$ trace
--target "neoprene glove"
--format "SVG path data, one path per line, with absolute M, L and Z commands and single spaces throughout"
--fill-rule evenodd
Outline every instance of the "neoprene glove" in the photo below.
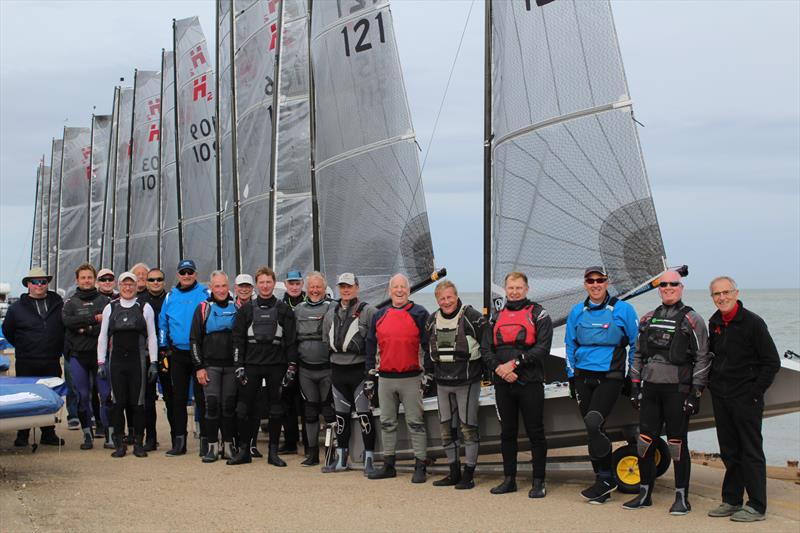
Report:
M 235 371 L 235 376 L 236 378 L 242 386 L 246 385 L 248 381 L 247 378 L 244 367 L 238 367 Z
M 568 378 L 569 391 L 569 395 L 571 399 L 577 400 L 577 393 L 575 383 L 575 378 L 573 377 Z
M 684 413 L 690 416 L 695 415 L 699 412 L 700 406 L 700 400 L 701 390 L 696 387 L 692 387 L 691 391 L 687 397 L 684 402 L 683 409 Z
M 147 374 L 147 379 L 149 383 L 153 383 L 156 381 L 158 373 L 158 362 L 151 362 L 148 367 Z
M 281 383 L 281 387 L 285 389 L 291 387 L 295 381 L 297 373 L 297 365 L 293 363 L 290 363 L 287 368 L 286 372 L 283 378 Z
M 161 373 L 168 373 L 169 369 L 169 358 L 171 354 L 171 350 L 164 348 L 158 350 L 158 368 Z
M 632 382 L 631 385 L 630 400 L 632 407 L 636 410 L 640 410 L 641 394 L 641 388 L 640 383 Z
M 107 375 L 106 366 L 104 363 L 102 363 L 98 365 L 97 375 L 102 379 L 107 379 Z

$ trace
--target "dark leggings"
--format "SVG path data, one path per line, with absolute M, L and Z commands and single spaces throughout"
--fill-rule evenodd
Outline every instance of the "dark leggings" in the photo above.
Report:
M 126 409 L 132 414 L 133 421 L 134 435 L 138 438 L 142 437 L 144 430 L 144 401 L 145 369 L 145 357 L 134 355 L 116 355 L 112 353 L 108 366 L 114 403 L 112 414 L 112 424 L 117 435 L 121 437 L 125 427 L 125 413 Z
M 337 439 L 339 447 L 349 448 L 353 421 L 351 417 L 351 411 L 355 410 L 359 418 L 363 441 L 365 451 L 374 451 L 376 437 L 374 423 L 369 401 L 363 393 L 363 381 L 365 377 L 364 364 L 348 365 L 339 365 L 333 364 L 331 373 L 332 389 L 337 425 Z
M 92 404 L 92 396 L 93 386 L 97 369 L 96 356 L 88 359 L 79 357 L 73 354 L 68 363 L 69 364 L 73 385 L 78 397 L 78 416 L 82 429 L 91 428 Z
M 190 382 L 194 382 L 193 390 L 195 395 L 194 401 L 195 409 L 199 412 L 200 420 L 201 436 L 205 437 L 205 401 L 202 388 L 196 380 L 195 371 L 190 359 L 190 351 L 175 350 L 173 356 L 170 360 L 170 374 L 172 386 L 173 398 L 172 430 L 175 436 L 185 436 L 187 432 L 187 405 L 189 394 Z
M 581 415 L 585 420 L 588 413 L 595 411 L 602 416 L 603 421 L 607 420 L 620 394 L 623 383 L 621 379 L 612 379 L 592 373 L 583 373 L 579 372 L 575 377 L 575 384 L 578 397 L 578 403 Z M 612 468 L 611 452 L 610 447 L 608 453 L 600 457 L 591 457 L 592 465 L 595 473 L 610 477 Z M 605 435 L 602 425 L 600 432 Z
M 503 460 L 504 476 L 515 476 L 517 471 L 517 461 L 519 424 L 518 420 L 521 413 L 527 436 L 530 440 L 533 459 L 533 477 L 539 479 L 545 479 L 547 448 L 544 430 L 543 419 L 544 388 L 542 383 L 510 384 L 504 382 L 495 384 L 495 396 L 497 411 L 501 424 L 501 449 Z
M 286 363 L 278 365 L 251 365 L 244 367 L 248 383 L 239 386 L 236 410 L 239 441 L 242 445 L 249 442 L 254 434 L 253 428 L 254 422 L 260 418 L 260 407 L 258 403 L 259 393 L 262 388 L 262 381 L 266 379 L 266 395 L 268 404 L 269 422 L 269 445 L 277 446 L 279 441 L 281 426 L 284 416 L 284 406 L 281 400 L 281 382 L 286 371 Z
M 658 439 L 661 433 L 662 425 L 666 424 L 666 433 L 671 456 L 673 461 L 675 477 L 675 487 L 688 489 L 691 465 L 687 443 L 688 417 L 683 410 L 683 405 L 688 393 L 679 391 L 679 384 L 663 384 L 645 383 L 642 389 L 642 396 L 640 408 L 640 436 L 639 450 L 646 450 L 639 460 L 639 467 L 642 483 L 652 487 L 655 477 L 655 464 L 654 457 Z

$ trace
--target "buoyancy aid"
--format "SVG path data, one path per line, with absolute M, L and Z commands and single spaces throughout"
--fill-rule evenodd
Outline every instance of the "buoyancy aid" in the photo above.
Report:
M 683 306 L 673 318 L 668 318 L 665 306 L 661 305 L 655 310 L 645 326 L 644 330 L 640 336 L 640 349 L 645 361 L 657 355 L 667 362 L 676 365 L 685 365 L 692 362 L 692 354 L 690 350 L 690 335 L 682 330 L 681 325 L 684 319 L 693 309 L 688 306 Z
M 368 303 L 364 302 L 360 302 L 355 306 L 350 306 L 344 318 L 340 318 L 341 303 L 337 302 L 333 311 L 333 318 L 329 338 L 330 347 L 333 352 L 360 354 L 364 354 L 365 341 L 364 336 L 361 334 L 359 326 L 359 316 Z
M 391 373 L 420 372 L 421 368 L 420 363 L 420 330 L 408 310 L 414 305 L 409 303 L 400 308 L 391 307 L 379 319 L 376 324 L 376 331 L 380 356 L 379 365 L 379 371 Z
M 142 305 L 137 301 L 130 307 L 124 307 L 119 300 L 111 301 L 111 311 L 109 319 L 108 334 L 111 344 L 111 352 L 113 356 L 146 355 L 146 348 L 145 343 L 147 335 L 147 325 L 144 317 Z
M 611 297 L 603 307 L 590 308 L 590 300 L 586 298 L 583 311 L 578 320 L 576 331 L 576 342 L 582 346 L 619 346 L 625 337 L 623 329 L 615 322 L 613 314 L 614 307 L 618 300 L 616 297 Z
M 278 306 L 259 306 L 256 299 L 251 300 L 253 314 L 253 318 L 248 330 L 248 342 L 252 343 L 280 345 L 283 334 L 283 329 L 278 320 Z
M 534 319 L 532 315 L 534 305 L 531 304 L 518 310 L 513 310 L 506 307 L 499 312 L 496 320 L 493 326 L 493 337 L 496 347 L 513 346 L 518 348 L 529 347 L 535 344 L 536 340 L 536 328 Z
M 201 302 L 201 311 L 205 326 L 205 333 L 209 334 L 217 332 L 231 331 L 236 314 L 237 308 L 230 301 L 225 308 L 214 302 L 207 302 Z
M 474 329 L 464 315 L 468 306 L 462 305 L 457 314 L 449 319 L 439 310 L 433 315 L 433 319 L 429 321 L 428 326 L 431 358 L 437 363 L 450 363 L 458 361 L 465 361 L 480 358 L 479 346 Z

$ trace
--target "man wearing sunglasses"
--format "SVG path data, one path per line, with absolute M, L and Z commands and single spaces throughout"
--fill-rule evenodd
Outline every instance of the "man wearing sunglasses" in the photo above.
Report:
M 115 276 L 113 271 L 107 268 L 103 268 L 98 272 L 96 286 L 99 292 L 113 300 L 119 297 L 119 295 L 115 290 Z
M 63 299 L 56 293 L 47 289 L 52 277 L 36 266 L 22 280 L 22 285 L 28 290 L 28 294 L 22 294 L 19 300 L 10 306 L 2 325 L 3 336 L 15 347 L 15 374 L 19 376 L 46 377 L 62 375 L 60 362 L 64 341 L 64 330 L 62 315 Z M 54 426 L 41 427 L 41 444 L 50 445 L 63 445 L 64 441 L 56 435 Z M 18 431 L 14 445 L 18 447 L 28 446 L 29 429 Z
M 781 366 L 778 351 L 763 319 L 743 306 L 735 281 L 726 275 L 713 279 L 710 285 L 710 293 L 717 310 L 709 321 L 710 349 L 714 354 L 709 384 L 720 451 L 726 470 L 722 486 L 722 504 L 707 514 L 712 517 L 727 517 L 736 522 L 751 522 L 764 520 L 766 511 L 766 467 L 761 429 L 765 394 Z M 748 497 L 747 503 L 742 506 L 745 489 Z
M 588 450 L 596 476 L 595 483 L 580 494 L 591 504 L 604 504 L 617 487 L 612 471 L 611 442 L 604 430 L 604 425 L 622 389 L 626 373 L 626 362 L 630 366 L 638 333 L 638 321 L 636 313 L 631 305 L 608 294 L 609 278 L 604 266 L 591 266 L 584 270 L 584 287 L 587 292 L 587 299 L 573 307 L 567 319 L 565 335 L 566 355 L 566 369 L 570 386 L 570 396 L 576 399 L 588 433 Z
M 692 510 L 687 498 L 691 464 L 687 440 L 689 417 L 698 413 L 700 397 L 707 383 L 712 355 L 708 350 L 708 333 L 702 317 L 682 302 L 683 288 L 680 273 L 669 270 L 660 277 L 659 290 L 662 304 L 641 318 L 633 365 L 630 370 L 631 384 L 631 401 L 634 408 L 640 410 L 640 435 L 637 442 L 640 477 L 640 494 L 623 505 L 624 509 L 634 510 L 652 505 L 651 497 L 655 479 L 655 453 L 662 426 L 666 425 L 667 442 L 674 468 L 675 488 L 675 500 L 669 511 L 671 515 L 684 515 Z
M 158 331 L 158 318 L 166 296 L 165 285 L 165 273 L 157 268 L 150 268 L 145 275 L 145 289 L 138 292 L 138 275 L 135 270 L 131 270 L 137 277 L 137 298 L 142 304 L 146 303 L 150 305 L 155 315 L 155 326 Z M 146 383 L 145 394 L 145 435 L 144 448 L 146 452 L 157 450 L 159 444 L 157 438 L 157 421 L 156 400 L 157 386 L 155 381 Z M 172 415 L 172 388 L 169 374 L 163 363 L 163 355 L 159 349 L 159 370 L 158 381 L 160 382 L 167 412 L 167 417 L 171 425 Z
M 194 311 L 198 305 L 209 297 L 211 291 L 197 282 L 196 263 L 190 259 L 183 259 L 177 267 L 178 283 L 165 297 L 158 319 L 159 357 L 167 357 L 171 379 L 173 396 L 173 413 L 170 421 L 173 437 L 172 448 L 166 452 L 166 456 L 177 456 L 186 454 L 187 416 L 187 405 L 190 380 L 194 380 L 195 406 L 199 410 L 201 433 L 201 456 L 208 452 L 204 449 L 205 403 L 202 388 L 196 379 L 190 351 L 190 330 Z

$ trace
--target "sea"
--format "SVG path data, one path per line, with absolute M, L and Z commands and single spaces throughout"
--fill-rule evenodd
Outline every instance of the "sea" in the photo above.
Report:
M 745 307 L 759 314 L 766 322 L 781 357 L 788 349 L 800 355 L 800 289 L 740 289 L 740 298 Z M 768 465 L 785 466 L 787 461 L 800 459 L 800 412 L 764 419 L 763 424 L 764 448 Z M 707 290 L 685 290 L 683 300 L 707 320 L 716 310 Z M 692 450 L 710 453 L 719 453 L 719 448 L 714 428 L 689 433 L 689 445 Z M 655 290 L 630 300 L 640 316 L 660 304 L 659 292 Z M 412 300 L 432 311 L 438 308 L 433 292 L 421 292 L 412 296 Z M 481 293 L 460 293 L 462 301 L 480 310 L 483 306 Z M 564 326 L 554 331 L 553 347 L 562 347 L 564 343 Z M 535 287 L 531 287 L 530 298 L 536 299 Z M 800 398 L 800 389 L 795 392 Z

